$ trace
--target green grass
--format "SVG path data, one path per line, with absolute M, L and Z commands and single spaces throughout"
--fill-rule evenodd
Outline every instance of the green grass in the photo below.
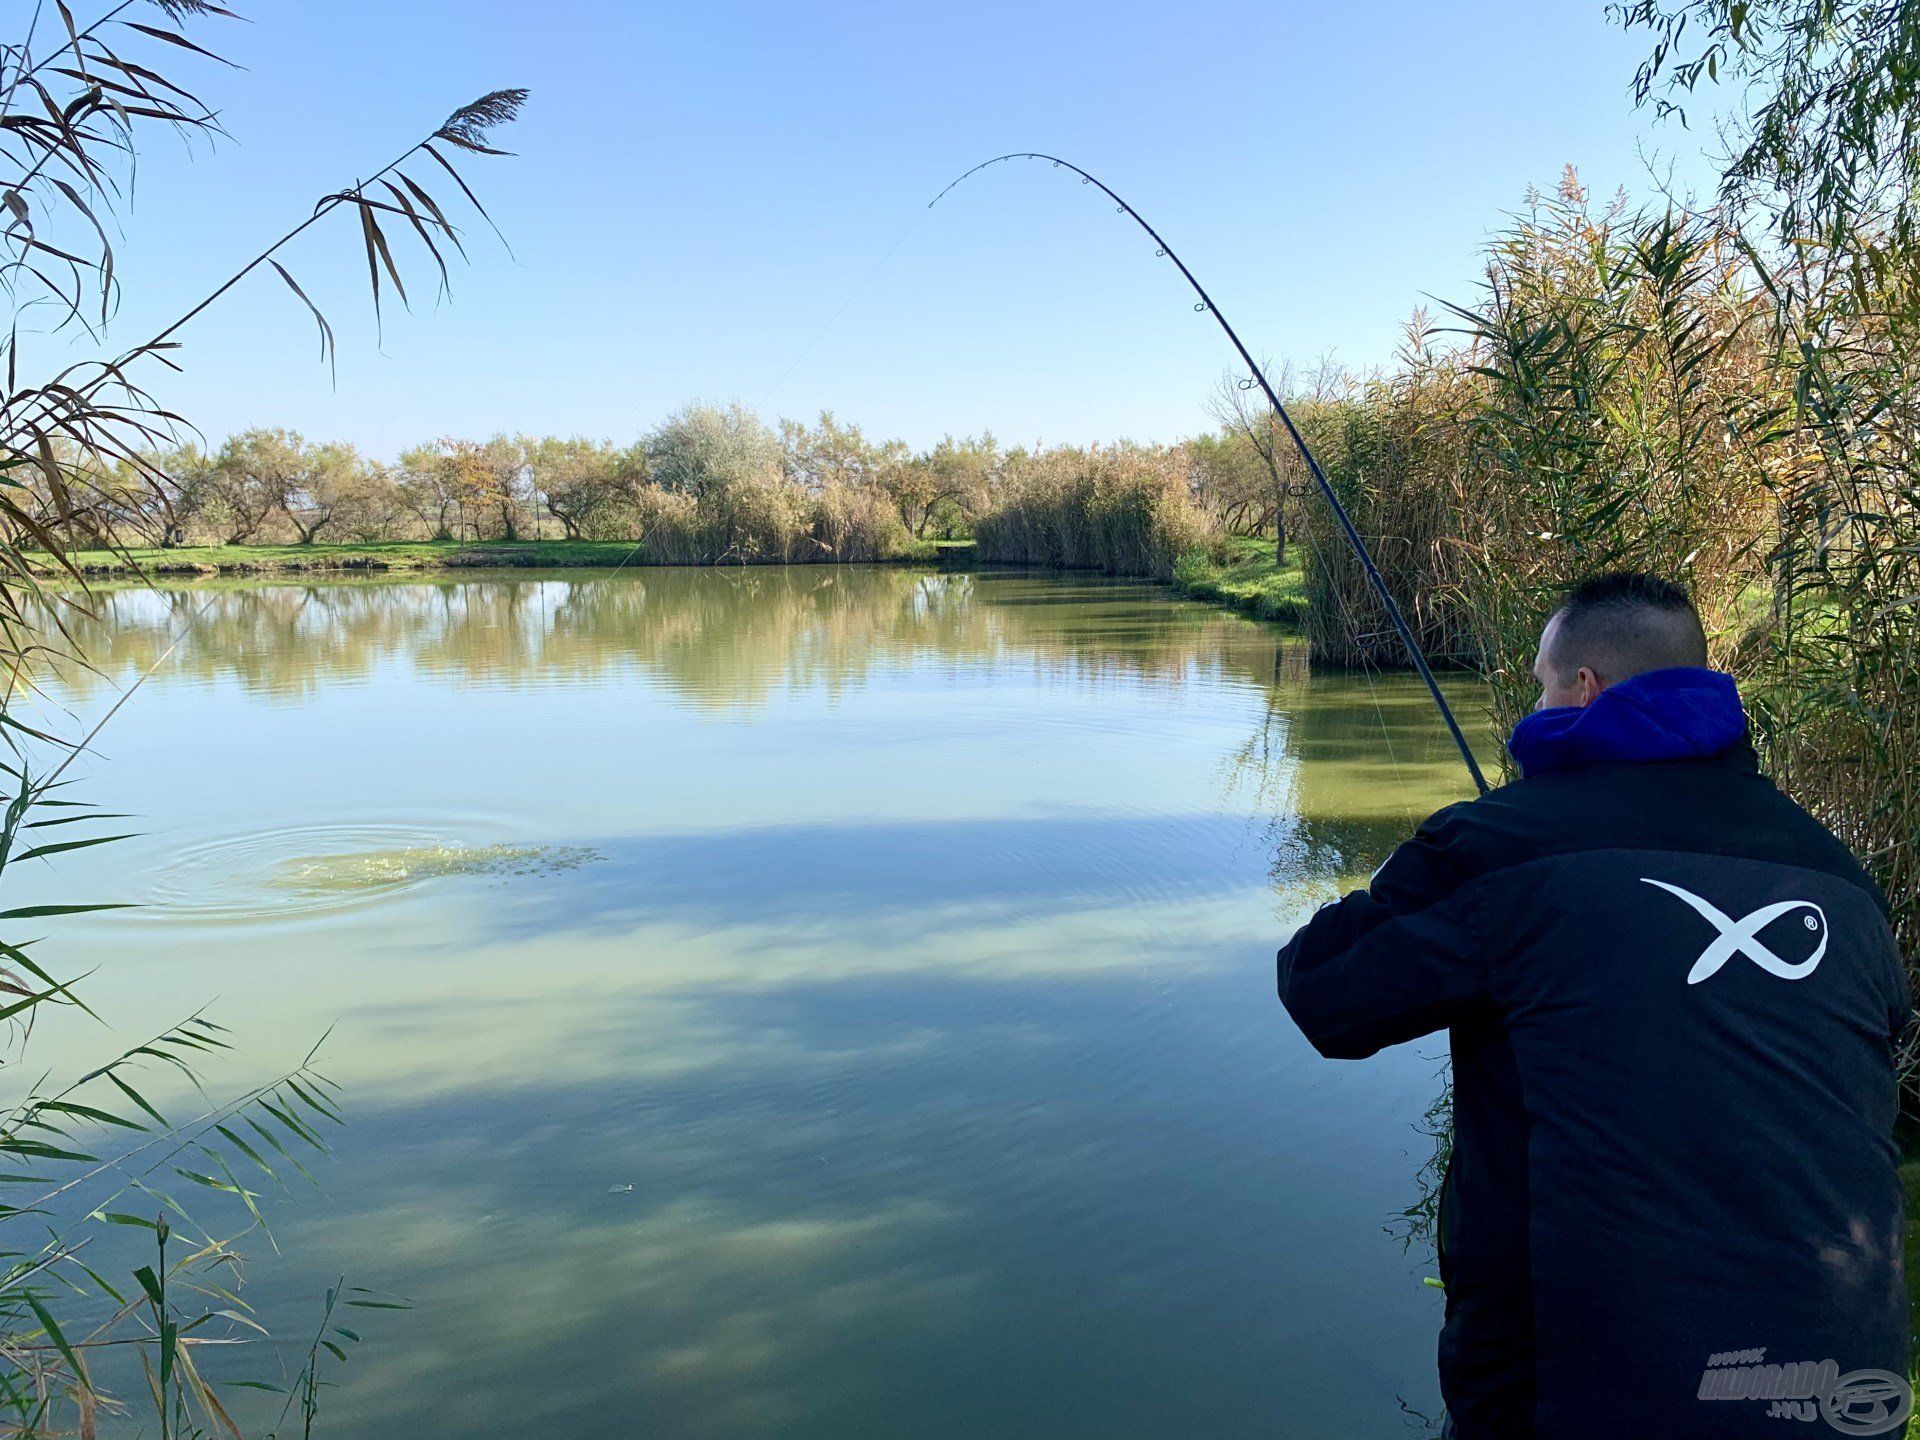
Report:
M 375 542 L 352 544 L 195 546 L 166 549 L 93 550 L 72 552 L 67 559 L 87 576 L 133 576 L 139 574 L 286 574 L 313 571 L 398 571 L 480 567 L 613 567 L 644 562 L 631 541 L 585 541 L 461 542 L 448 540 Z M 913 541 L 903 559 L 919 563 L 936 562 L 941 546 L 935 541 Z M 50 556 L 29 556 L 36 570 L 51 577 L 64 573 Z
M 908 537 L 901 560 L 912 563 L 939 564 L 942 560 L 943 552 L 971 549 L 972 541 L 945 541 L 929 538 Z
M 1272 540 L 1259 537 L 1237 536 L 1228 538 L 1223 561 L 1217 561 L 1201 551 L 1188 552 L 1176 565 L 1172 588 L 1184 596 L 1236 609 L 1263 619 L 1291 623 L 1304 621 L 1307 607 L 1304 572 L 1296 558 L 1283 567 L 1274 562 Z

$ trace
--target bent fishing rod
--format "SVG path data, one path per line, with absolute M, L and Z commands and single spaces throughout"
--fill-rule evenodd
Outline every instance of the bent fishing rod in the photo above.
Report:
M 1043 160 L 1080 177 L 1081 183 L 1096 187 L 1156 243 L 1156 257 L 1169 259 L 1198 298 L 1194 310 L 1211 315 L 1229 340 L 1279 418 L 1364 571 L 1442 717 L 1479 793 L 1486 794 L 1489 788 L 1479 764 L 1416 639 L 1363 540 L 1304 437 L 1263 370 L 1191 270 L 1151 224 L 1109 186 L 1080 167 L 1058 157 L 1040 152 L 1013 152 L 982 162 L 957 177 L 928 203 L 929 210 L 970 177 L 994 165 L 1011 160 Z

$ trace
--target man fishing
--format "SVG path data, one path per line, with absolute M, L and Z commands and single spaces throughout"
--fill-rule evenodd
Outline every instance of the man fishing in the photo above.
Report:
M 1734 681 L 1709 668 L 1703 625 L 1684 590 L 1647 575 L 1609 574 L 1576 585 L 1545 625 L 1534 670 L 1544 693 L 1509 741 L 1523 778 L 1436 814 L 1388 858 L 1367 887 L 1321 909 L 1279 952 L 1278 993 L 1296 1024 L 1323 1056 L 1352 1059 L 1447 1029 L 1454 1076 L 1452 1158 L 1440 1198 L 1440 1263 L 1447 1301 L 1438 1359 L 1450 1435 L 1466 1440 L 1781 1436 L 1793 1418 L 1851 1435 L 1896 1434 L 1910 1411 L 1893 1043 L 1910 1015 L 1908 987 L 1880 894 L 1843 845 L 1760 774 Z

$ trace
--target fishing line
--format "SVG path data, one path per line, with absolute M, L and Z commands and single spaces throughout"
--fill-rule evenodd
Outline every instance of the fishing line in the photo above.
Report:
M 761 410 L 840 319 L 869 284 L 925 219 L 926 209 L 921 209 L 894 241 L 852 289 L 828 319 L 805 345 L 762 397 L 755 408 Z M 610 573 L 608 579 L 618 575 L 643 549 L 645 541 L 643 535 L 632 546 Z
M 1351 603 L 1340 585 L 1330 582 L 1328 589 L 1344 629 L 1354 640 L 1353 653 L 1358 662 L 1361 676 L 1367 686 L 1375 718 L 1389 762 L 1394 771 L 1398 794 L 1407 797 L 1407 782 L 1395 750 L 1375 679 L 1376 666 L 1368 647 L 1362 643 L 1363 637 Z M 1301 527 L 1305 542 L 1312 550 L 1323 573 L 1331 577 L 1334 572 L 1319 541 L 1310 527 Z
M 1353 601 L 1340 583 L 1312 526 L 1300 526 L 1297 532 L 1312 551 L 1321 572 L 1329 578 L 1327 589 L 1343 630 L 1351 639 L 1351 654 L 1367 687 L 1376 725 L 1390 764 L 1393 769 L 1398 793 L 1404 798 L 1408 795 L 1406 777 L 1400 764 L 1381 702 L 1375 673 L 1384 674 L 1384 668 L 1375 663 L 1371 646 L 1365 643 L 1375 636 L 1361 629 Z M 1238 382 L 1242 388 L 1250 388 L 1253 382 L 1249 379 Z M 1408 803 L 1408 819 L 1418 821 Z
M 1483 794 L 1490 789 L 1474 754 L 1419 645 L 1369 551 L 1305 439 L 1266 374 L 1191 270 L 1150 223 L 1105 183 L 1069 161 L 1042 152 L 1013 152 L 982 162 L 957 177 L 929 201 L 928 210 L 972 176 L 996 164 L 1014 160 L 1041 160 L 1079 176 L 1082 184 L 1095 186 L 1156 243 L 1156 257 L 1170 260 L 1198 298 L 1195 311 L 1212 315 L 1277 414 L 1356 556 L 1443 720 L 1478 791 Z
M 1367 688 L 1375 722 L 1390 764 L 1394 771 L 1397 793 L 1407 796 L 1406 777 L 1398 759 L 1375 680 L 1376 672 L 1385 673 L 1373 660 L 1371 649 L 1362 642 L 1372 636 L 1363 634 L 1344 586 L 1329 582 L 1327 594 L 1342 631 L 1355 638 L 1352 657 Z M 1295 526 L 1293 544 L 1310 549 L 1322 573 L 1332 578 L 1335 573 L 1313 528 L 1308 525 Z M 1246 377 L 1235 382 L 1241 390 L 1251 389 L 1255 381 Z M 1269 464 L 1278 472 L 1269 447 Z M 1284 524 L 1284 511 L 1276 516 L 1278 523 Z M 1408 806 L 1408 819 L 1417 819 Z M 1268 446 L 1272 445 L 1273 437 L 1269 429 Z M 1246 432 L 1252 441 L 1251 427 Z
M 855 286 L 829 318 L 806 344 L 786 369 L 761 398 L 755 409 L 762 409 L 837 322 L 873 279 L 925 219 L 926 213 L 924 209 L 915 214 L 914 218 Z
M 825 322 L 806 343 L 786 368 L 762 396 L 755 407 L 756 411 L 764 409 L 774 394 L 779 390 L 847 311 L 853 303 L 925 219 L 926 209 L 921 209 L 846 296 Z M 645 543 L 644 536 L 637 540 L 610 573 L 609 578 L 621 572 L 641 551 Z
M 79 742 L 71 747 L 68 753 L 58 766 L 39 787 L 42 791 L 52 788 L 66 771 L 92 744 L 107 724 L 133 696 L 166 662 L 187 638 L 218 596 L 208 597 L 193 613 L 157 658 L 126 688 Z

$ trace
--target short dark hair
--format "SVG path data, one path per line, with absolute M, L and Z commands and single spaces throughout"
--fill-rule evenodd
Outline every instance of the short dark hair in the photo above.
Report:
M 1585 665 L 1611 684 L 1648 671 L 1676 667 L 1704 667 L 1709 663 L 1703 622 L 1684 587 L 1654 575 L 1636 572 L 1614 572 L 1592 576 L 1569 587 L 1554 614 L 1559 623 L 1547 661 L 1564 676 Z

